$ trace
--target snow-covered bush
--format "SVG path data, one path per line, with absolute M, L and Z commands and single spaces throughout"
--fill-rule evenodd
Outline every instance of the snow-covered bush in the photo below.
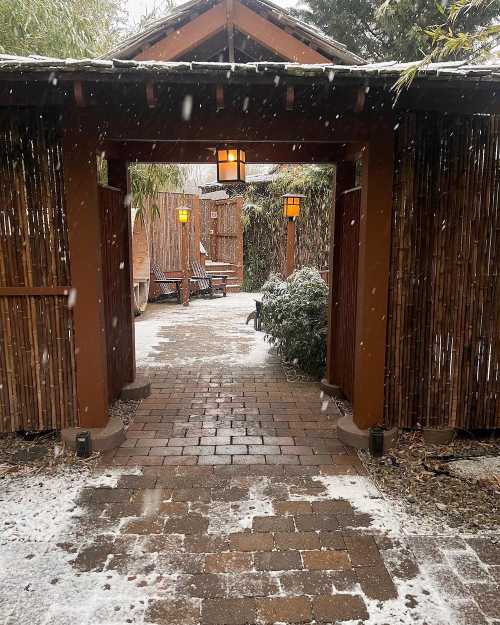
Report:
M 326 358 L 328 288 L 317 269 L 303 268 L 296 271 L 287 279 L 283 281 L 277 274 L 272 274 L 262 288 L 263 296 L 262 316 L 267 340 L 276 347 L 285 361 L 294 363 L 307 372 L 314 375 L 320 375 L 324 369 Z

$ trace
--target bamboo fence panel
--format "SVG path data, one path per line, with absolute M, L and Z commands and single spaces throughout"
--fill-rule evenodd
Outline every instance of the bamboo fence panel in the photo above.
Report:
M 160 213 L 156 217 L 151 209 L 146 208 L 145 212 L 147 228 L 149 233 L 149 240 L 151 264 L 157 264 L 165 274 L 179 274 L 182 270 L 181 247 L 181 225 L 178 221 L 177 211 L 179 207 L 186 206 L 192 210 L 189 226 L 190 252 L 190 257 L 199 259 L 200 251 L 200 241 L 199 218 L 199 210 L 197 206 L 198 200 L 197 196 L 188 194 L 168 193 L 159 193 L 154 199 L 150 200 L 150 204 L 156 203 Z
M 426 426 L 431 427 L 449 426 L 467 429 L 499 428 L 500 422 L 500 116 L 448 116 L 421 113 L 402 116 L 397 133 L 387 353 L 385 417 L 388 424 L 404 427 Z
M 73 323 L 67 297 L 70 285 L 70 269 L 62 168 L 62 150 L 56 127 L 56 120 L 49 114 L 26 110 L 13 112 L 7 109 L 0 116 L 0 432 L 59 429 L 76 424 Z

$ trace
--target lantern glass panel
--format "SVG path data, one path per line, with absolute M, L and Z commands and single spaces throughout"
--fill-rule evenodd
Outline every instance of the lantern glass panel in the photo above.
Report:
M 190 213 L 189 209 L 179 209 L 178 212 L 178 217 L 179 223 L 188 223 L 190 215 L 188 214 Z
M 245 153 L 243 150 L 236 148 L 217 149 L 218 182 L 244 182 L 246 173 L 245 168 Z

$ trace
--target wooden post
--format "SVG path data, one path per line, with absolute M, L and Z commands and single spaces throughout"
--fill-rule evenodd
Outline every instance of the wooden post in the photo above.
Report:
M 182 302 L 184 306 L 189 306 L 189 276 L 190 278 L 189 269 L 189 249 L 188 230 L 191 224 L 187 223 L 181 223 L 181 247 L 182 269 L 183 280 L 182 287 Z
M 289 217 L 287 221 L 287 241 L 286 264 L 286 277 L 290 276 L 293 272 L 295 268 L 295 245 L 296 227 L 295 218 Z
M 124 265 L 123 270 L 126 274 L 126 281 L 129 286 L 128 291 L 122 295 L 128 302 L 128 307 L 130 314 L 127 320 L 127 332 L 129 336 L 128 345 L 123 364 L 127 371 L 127 378 L 128 382 L 134 382 L 136 374 L 135 343 L 134 303 L 133 290 L 133 267 L 132 234 L 131 205 L 129 198 L 130 185 L 128 171 L 128 164 L 125 160 L 112 159 L 108 159 L 108 185 L 122 189 L 123 195 L 123 203 L 122 210 L 127 211 L 126 230 L 123 234 L 126 238 L 128 243 L 126 247 L 128 251 L 127 255 L 123 260 Z
M 65 119 L 65 131 L 63 139 L 64 178 L 71 268 L 71 280 L 76 298 L 73 308 L 73 319 L 75 338 L 76 383 L 78 422 L 81 427 L 104 427 L 108 421 L 107 359 L 105 333 L 105 320 L 102 275 L 101 227 L 98 197 L 96 152 L 97 134 L 95 124 L 85 122 L 84 112 L 68 113 Z
M 355 373 L 353 407 L 353 418 L 356 425 L 363 430 L 383 421 L 385 361 L 391 236 L 394 153 L 394 139 L 393 120 L 389 117 L 372 126 L 369 144 L 362 153 L 362 193 L 359 238 Z
M 336 253 L 341 242 L 335 240 L 335 223 L 336 215 L 335 213 L 338 199 L 343 192 L 355 186 L 355 168 L 356 166 L 354 161 L 342 161 L 337 164 L 336 169 L 334 199 L 334 206 L 331 214 L 330 225 L 329 273 L 329 297 L 328 316 L 327 359 L 325 378 L 322 382 L 322 386 L 326 392 L 333 395 L 337 395 L 341 393 L 339 386 L 339 381 L 336 375 L 334 357 L 334 342 L 336 338 L 335 318 L 336 320 L 335 309 L 337 300 L 339 273 L 336 267 Z

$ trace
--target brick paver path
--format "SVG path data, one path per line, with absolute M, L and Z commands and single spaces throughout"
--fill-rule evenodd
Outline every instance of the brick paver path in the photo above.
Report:
M 177 307 L 153 308 L 139 325 L 155 320 L 161 327 L 151 348 L 154 358 L 148 360 L 153 392 L 140 406 L 122 447 L 104 458 L 106 465 L 142 469 L 135 474 L 122 476 L 116 489 L 89 489 L 85 494 L 90 522 L 102 528 L 103 538 L 78 551 L 74 565 L 83 570 L 102 570 L 126 575 L 130 583 L 147 591 L 147 604 L 127 606 L 127 621 L 172 625 L 230 625 L 258 623 L 307 623 L 370 622 L 378 625 L 402 623 L 484 625 L 499 614 L 492 578 L 499 570 L 500 554 L 488 553 L 489 563 L 480 560 L 481 542 L 433 543 L 432 537 L 414 541 L 415 552 L 392 526 L 378 492 L 372 492 L 356 454 L 337 441 L 335 425 L 338 414 L 334 404 L 324 404 L 317 383 L 289 381 L 276 359 L 244 366 L 245 354 L 259 353 L 261 337 L 244 325 L 244 312 L 249 312 L 250 296 L 198 303 L 187 311 Z M 450 553 L 480 570 L 473 583 L 458 574 L 449 562 Z M 414 557 L 419 548 L 422 563 L 428 555 L 433 563 L 423 574 Z M 231 337 L 226 358 L 220 347 L 225 328 Z M 217 358 L 205 364 L 211 336 Z M 186 358 L 199 357 L 200 366 L 186 366 Z M 118 525 L 119 533 L 106 534 Z

